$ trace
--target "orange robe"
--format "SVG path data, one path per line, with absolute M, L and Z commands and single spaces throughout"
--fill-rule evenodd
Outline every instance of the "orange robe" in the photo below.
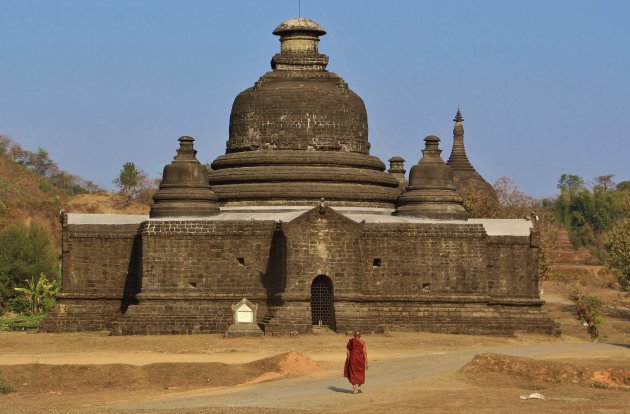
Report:
M 365 381 L 365 359 L 364 346 L 362 342 L 355 338 L 351 338 L 347 344 L 347 348 L 349 352 L 344 369 L 344 377 L 348 378 L 349 382 L 354 385 L 362 385 Z

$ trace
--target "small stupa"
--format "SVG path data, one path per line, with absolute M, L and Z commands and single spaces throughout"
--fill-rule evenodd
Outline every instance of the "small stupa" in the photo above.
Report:
M 422 152 L 423 156 L 419 163 L 411 168 L 410 174 L 409 185 L 398 201 L 398 206 L 393 214 L 434 219 L 444 219 L 465 220 L 469 217 L 462 204 L 462 199 L 455 189 L 453 182 L 453 170 L 445 164 L 440 155 L 441 151 L 439 147 L 440 138 L 432 135 L 425 138 L 425 148 Z
M 157 192 L 153 197 L 154 203 L 150 211 L 150 218 L 177 217 L 202 217 L 216 215 L 220 213 L 216 196 L 208 183 L 208 172 L 205 166 L 201 165 L 196 157 L 196 151 L 193 147 L 194 138 L 187 136 L 183 136 L 178 139 L 180 146 L 172 162 L 164 167 L 162 181 Z
M 399 188 L 402 192 L 407 187 L 409 183 L 405 177 L 406 171 L 404 167 L 405 159 L 399 156 L 394 156 L 389 159 L 390 168 L 388 169 L 388 173 L 394 177 L 399 183 Z

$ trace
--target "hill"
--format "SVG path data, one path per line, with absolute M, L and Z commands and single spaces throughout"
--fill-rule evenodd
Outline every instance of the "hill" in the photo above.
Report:
M 60 226 L 58 218 L 58 214 L 64 203 L 68 201 L 69 196 L 59 189 L 48 180 L 31 170 L 7 157 L 0 157 L 0 229 L 12 224 L 29 225 L 32 221 L 47 229 L 56 240 L 60 231 Z
M 35 153 L 24 150 L 14 142 L 3 137 L 0 155 L 0 230 L 14 224 L 27 226 L 34 222 L 48 231 L 55 246 L 59 248 L 61 232 L 59 214 L 62 209 L 68 212 L 77 213 L 142 214 L 148 214 L 149 205 L 136 202 L 125 197 L 104 191 L 92 183 L 79 177 L 60 170 L 53 161 L 48 158 L 45 150 L 40 149 Z
M 64 204 L 64 211 L 71 213 L 110 214 L 148 214 L 150 209 L 149 205 L 140 203 L 130 200 L 123 196 L 106 192 L 99 192 L 97 193 L 79 194 L 68 199 Z

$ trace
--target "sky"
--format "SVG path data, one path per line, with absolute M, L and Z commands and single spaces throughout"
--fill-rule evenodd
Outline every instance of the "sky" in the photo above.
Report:
M 439 135 L 445 161 L 450 154 L 454 114 L 459 104 L 464 118 L 466 151 L 471 162 L 490 184 L 507 175 L 523 192 L 536 197 L 553 196 L 562 173 L 576 174 L 588 181 L 605 174 L 614 174 L 617 182 L 630 179 L 630 135 L 625 123 L 630 121 L 630 2 L 623 0 L 533 0 L 521 1 L 487 0 L 396 1 L 386 0 L 237 0 L 227 1 L 165 0 L 0 0 L 0 131 L 31 151 L 44 147 L 61 168 L 110 189 L 124 162 L 130 161 L 154 178 L 174 157 L 180 135 L 193 135 L 200 162 L 210 162 L 225 152 L 231 105 L 239 92 L 253 85 L 270 67 L 271 57 L 279 51 L 279 41 L 271 32 L 282 21 L 300 15 L 317 21 L 329 33 L 320 40 L 320 52 L 330 56 L 329 70 L 339 74 L 367 104 L 371 152 L 385 162 L 393 155 L 405 157 L 407 170 L 420 159 L 425 135 Z

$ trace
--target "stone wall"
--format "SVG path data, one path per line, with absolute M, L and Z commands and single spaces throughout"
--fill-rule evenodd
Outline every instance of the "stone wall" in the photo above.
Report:
M 518 330 L 553 333 L 553 323 L 541 312 L 538 294 L 536 237 L 488 236 L 482 224 L 458 222 L 356 222 L 330 208 L 316 207 L 289 222 L 242 220 L 149 220 L 139 225 L 64 225 L 64 286 L 59 302 L 43 326 L 48 331 L 110 329 L 115 334 L 223 333 L 233 321 L 232 305 L 245 298 L 258 305 L 258 321 L 268 334 L 311 331 L 311 285 L 316 277 L 323 275 L 331 280 L 333 295 L 333 326 L 339 331 L 358 329 L 369 331 L 400 330 L 509 335 Z
M 535 299 L 539 298 L 538 261 L 538 247 L 531 245 L 529 237 L 518 237 L 494 236 L 488 238 L 487 248 L 488 292 L 492 297 L 507 297 L 530 298 Z
M 133 301 L 133 297 L 139 290 L 141 242 L 137 224 L 114 225 L 92 224 L 64 224 L 62 231 L 62 263 L 63 275 L 61 292 L 58 296 L 58 302 L 42 325 L 43 331 L 77 331 L 110 329 L 112 321 Z
M 139 256 L 141 251 L 137 225 L 68 225 L 64 226 L 62 239 L 63 292 L 68 294 L 76 292 L 101 295 L 106 294 L 121 297 L 124 291 L 128 291 L 133 294 L 137 292 L 137 282 L 140 269 Z
M 481 224 L 423 223 L 357 223 L 328 208 L 311 211 L 285 225 L 283 229 L 287 239 L 287 272 L 290 276 L 286 291 L 288 295 L 309 296 L 311 282 L 317 275 L 326 275 L 333 281 L 335 296 L 347 299 L 369 296 L 383 298 L 389 295 L 478 294 L 486 292 L 485 271 L 486 235 Z
M 145 223 L 141 231 L 142 237 L 142 290 L 145 297 L 153 292 L 210 292 L 214 295 L 226 295 L 230 297 L 266 297 L 263 281 L 268 276 L 270 249 L 275 227 L 275 222 L 233 221 L 151 221 Z

